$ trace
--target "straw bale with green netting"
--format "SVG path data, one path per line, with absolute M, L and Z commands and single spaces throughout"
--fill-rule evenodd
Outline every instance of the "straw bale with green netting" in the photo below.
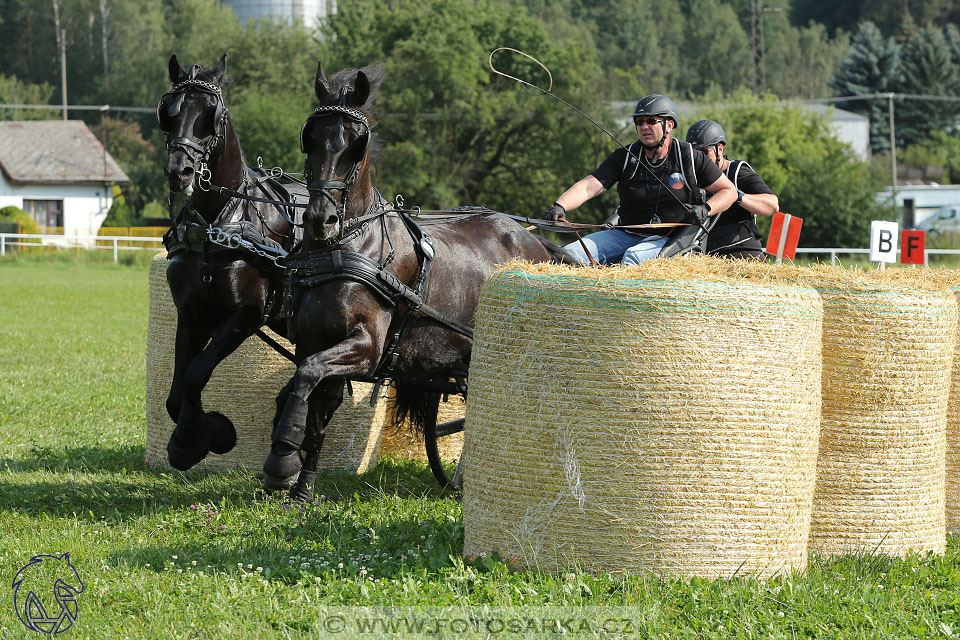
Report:
M 827 554 L 859 550 L 901 555 L 911 551 L 943 553 L 945 546 L 945 461 L 947 410 L 954 350 L 957 337 L 957 303 L 950 291 L 927 269 L 851 270 L 827 266 L 800 268 L 780 267 L 783 277 L 793 277 L 817 289 L 823 300 L 823 409 L 810 542 L 811 548 Z
M 805 568 L 820 418 L 820 343 L 822 308 L 817 291 L 754 272 L 736 262 L 705 259 L 654 260 L 637 267 L 585 268 L 513 263 L 498 270 L 484 286 L 477 314 L 464 450 L 464 552 L 468 557 L 492 553 L 549 571 L 575 566 L 594 571 L 654 572 L 712 577 L 738 575 L 770 576 L 782 571 Z

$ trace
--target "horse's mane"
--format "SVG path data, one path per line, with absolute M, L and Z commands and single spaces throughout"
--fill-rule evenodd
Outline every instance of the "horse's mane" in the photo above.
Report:
M 376 100 L 379 96 L 379 87 L 383 80 L 386 74 L 386 68 L 384 62 L 378 62 L 359 68 L 351 68 L 340 70 L 328 79 L 332 94 L 337 95 L 342 87 L 347 86 L 352 87 L 354 79 L 359 71 L 363 71 L 369 80 L 371 89 L 370 94 L 363 108 L 369 113 L 370 107 Z

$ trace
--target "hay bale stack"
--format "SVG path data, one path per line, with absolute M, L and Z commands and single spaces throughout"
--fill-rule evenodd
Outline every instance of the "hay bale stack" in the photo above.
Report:
M 955 341 L 950 393 L 947 412 L 946 441 L 945 513 L 945 526 L 948 535 L 960 535 L 960 330 Z M 951 291 L 955 297 L 960 296 L 960 269 L 936 269 L 926 272 L 936 283 Z
M 574 269 L 552 265 L 509 264 L 494 274 L 482 288 L 471 367 L 465 446 L 464 492 L 465 556 L 495 553 L 525 565 L 551 571 L 574 565 L 594 571 L 671 573 L 692 576 L 770 575 L 805 566 L 819 427 L 821 302 L 814 290 L 761 277 L 742 278 L 733 262 L 705 259 L 649 261 L 638 267 Z
M 953 354 L 957 336 L 957 303 L 952 294 L 929 277 L 929 270 L 854 271 L 825 266 L 792 271 L 820 292 L 824 307 L 823 338 L 823 401 L 820 444 L 810 540 L 811 548 L 827 554 L 864 550 L 903 556 L 908 550 L 945 552 L 945 461 L 947 412 Z
M 210 454 L 196 468 L 217 470 L 240 467 L 260 471 L 271 446 L 270 438 L 277 394 L 295 372 L 295 366 L 255 336 L 250 338 L 216 368 L 202 395 L 205 411 L 219 411 L 231 419 L 237 431 L 237 446 L 225 455 Z M 166 446 L 175 425 L 166 413 L 165 402 L 172 382 L 177 315 L 166 280 L 167 257 L 162 252 L 150 262 L 150 303 L 146 363 L 146 462 L 153 467 L 168 468 Z M 354 397 L 346 397 L 328 426 L 317 469 L 359 473 L 375 466 L 386 406 L 382 399 L 373 409 L 369 405 L 371 384 L 353 383 Z M 273 333 L 276 340 L 292 351 L 292 345 Z
M 384 428 L 379 452 L 380 456 L 391 455 L 414 460 L 426 461 L 427 458 L 422 437 L 418 436 L 408 418 L 403 424 L 396 428 L 389 426 Z M 461 396 L 451 396 L 445 401 L 441 400 L 438 411 L 438 424 L 463 418 L 465 411 L 465 402 Z M 463 433 L 458 433 L 442 438 L 438 442 L 438 446 L 441 457 L 444 461 L 453 462 L 460 458 L 463 445 Z M 389 397 L 396 391 L 391 387 Z

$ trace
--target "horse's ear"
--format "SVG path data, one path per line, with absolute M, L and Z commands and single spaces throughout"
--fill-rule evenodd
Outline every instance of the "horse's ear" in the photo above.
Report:
M 321 63 L 318 59 L 317 69 L 315 79 L 315 92 L 316 96 L 322 105 L 326 100 L 330 93 L 330 88 L 327 80 L 323 72 Z
M 180 64 L 175 53 L 173 54 L 169 61 L 168 68 L 169 78 L 172 84 L 178 84 L 183 79 L 187 72 Z
M 219 62 L 215 66 L 210 69 L 212 77 L 216 84 L 222 85 L 226 76 L 226 67 L 227 53 L 224 53 Z
M 370 82 L 364 71 L 360 70 L 357 74 L 353 92 L 350 96 L 350 101 L 354 107 L 363 107 L 370 95 L 371 87 Z

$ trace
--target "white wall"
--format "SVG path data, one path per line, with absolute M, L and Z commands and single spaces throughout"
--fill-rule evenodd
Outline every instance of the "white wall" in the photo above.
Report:
M 95 235 L 104 221 L 113 202 L 112 192 L 109 185 L 11 185 L 0 178 L 0 208 L 7 206 L 23 207 L 23 200 L 40 200 L 47 199 L 63 201 L 63 215 L 64 233 L 68 235 Z

